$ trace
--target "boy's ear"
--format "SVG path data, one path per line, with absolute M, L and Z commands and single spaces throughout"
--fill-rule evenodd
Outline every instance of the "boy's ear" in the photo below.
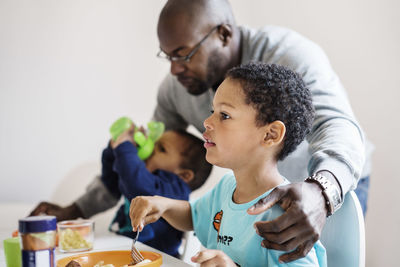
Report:
M 192 170 L 188 169 L 179 169 L 176 174 L 185 182 L 188 184 L 189 182 L 193 180 L 194 176 L 194 172 Z
M 285 136 L 286 130 L 285 124 L 281 121 L 277 120 L 268 124 L 266 127 L 266 131 L 265 131 L 263 143 L 268 146 L 281 144 Z

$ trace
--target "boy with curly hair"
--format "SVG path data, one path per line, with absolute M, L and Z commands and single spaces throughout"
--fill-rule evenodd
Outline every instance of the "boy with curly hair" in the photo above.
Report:
M 130 214 L 133 229 L 142 230 L 145 225 L 155 221 L 162 217 L 177 229 L 186 230 L 193 229 L 201 242 L 207 249 L 193 256 L 191 261 L 212 266 L 272 266 L 279 265 L 279 256 L 286 252 L 261 248 L 263 238 L 255 233 L 253 226 L 257 221 L 272 220 L 283 214 L 283 209 L 276 204 L 265 213 L 252 216 L 252 206 L 267 195 L 276 187 L 290 183 L 278 171 L 277 162 L 283 159 L 301 143 L 309 132 L 314 118 L 314 111 L 310 92 L 299 75 L 282 66 L 259 63 L 249 63 L 232 69 L 228 72 L 224 81 L 218 88 L 213 101 L 213 112 L 204 122 L 205 130 L 204 135 L 207 161 L 215 165 L 231 169 L 212 190 L 199 199 L 191 202 L 174 200 L 160 197 L 138 197 L 132 200 Z M 319 240 L 305 257 L 286 264 L 288 266 L 326 266 L 326 252 Z M 293 238 L 289 232 L 286 243 Z M 286 203 L 280 203 L 284 209 Z

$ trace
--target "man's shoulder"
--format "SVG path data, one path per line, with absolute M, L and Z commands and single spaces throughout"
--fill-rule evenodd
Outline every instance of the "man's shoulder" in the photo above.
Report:
M 308 57 L 320 57 L 322 51 L 318 45 L 306 37 L 295 31 L 284 27 L 271 25 L 256 29 L 243 26 L 240 27 L 242 38 L 242 63 L 256 60 L 280 64 L 283 64 L 288 61 L 298 62 L 300 63 L 306 61 Z
M 301 35 L 297 32 L 291 29 L 282 26 L 272 25 L 268 25 L 258 28 L 254 28 L 244 25 L 240 26 L 239 26 L 244 42 L 249 41 L 261 39 L 281 39 L 289 35 L 297 36 L 300 37 Z

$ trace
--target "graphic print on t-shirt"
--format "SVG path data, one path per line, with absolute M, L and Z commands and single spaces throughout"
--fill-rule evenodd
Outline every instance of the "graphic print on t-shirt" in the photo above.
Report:
M 218 212 L 217 212 L 214 217 L 213 224 L 214 229 L 217 231 L 217 243 L 221 243 L 221 244 L 229 246 L 231 241 L 233 241 L 233 237 L 226 235 L 219 235 L 223 216 L 223 210 L 222 210 Z
M 221 221 L 222 221 L 223 211 L 222 209 L 221 211 L 216 213 L 214 217 L 213 226 L 215 230 L 219 233 Z

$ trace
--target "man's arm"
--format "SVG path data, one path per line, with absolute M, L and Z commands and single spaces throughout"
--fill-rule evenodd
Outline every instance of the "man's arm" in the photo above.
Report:
M 328 179 L 341 195 L 341 200 L 350 189 L 354 189 L 360 176 L 364 162 L 364 138 L 363 133 L 354 116 L 344 88 L 333 71 L 325 54 L 318 46 L 294 33 L 285 37 L 285 41 L 291 38 L 292 45 L 284 54 L 274 63 L 284 65 L 294 70 L 300 74 L 311 91 L 316 114 L 311 132 L 307 139 L 309 143 L 309 150 L 311 157 L 308 167 L 309 174 L 313 174 L 320 171 L 322 175 Z M 314 244 L 319 238 L 326 221 L 326 216 L 331 213 L 321 186 L 314 182 L 300 182 L 277 188 L 266 198 L 258 203 L 254 208 L 249 210 L 249 214 L 258 214 L 279 202 L 285 211 L 283 215 L 272 221 L 255 223 L 258 233 L 264 238 L 263 245 L 268 248 L 292 252 L 283 255 L 279 258 L 285 262 L 292 261 L 302 257 L 308 253 Z
M 37 216 L 43 214 L 51 215 L 56 216 L 57 220 L 57 221 L 70 220 L 76 219 L 79 218 L 83 218 L 84 216 L 78 206 L 74 203 L 68 206 L 64 207 L 62 207 L 56 204 L 48 202 L 40 202 L 29 215 L 30 216 Z
M 53 203 L 46 202 L 42 202 L 38 204 L 30 214 L 30 216 L 36 216 L 42 214 L 44 214 L 56 216 L 57 221 L 70 220 L 80 218 L 88 218 L 96 214 L 104 211 L 114 206 L 118 203 L 119 199 L 114 196 L 104 185 L 100 178 L 101 177 L 96 177 L 88 186 L 85 193 L 73 203 L 70 206 L 62 207 Z
M 87 188 L 86 192 L 79 198 L 74 202 L 79 208 L 82 212 L 84 218 L 88 218 L 99 213 L 107 210 L 115 206 L 118 202 L 120 198 L 116 198 L 107 188 L 102 181 L 100 177 L 96 177 L 92 182 Z
M 333 70 L 327 57 L 320 47 L 310 41 L 305 40 L 303 47 L 289 50 L 286 56 L 292 59 L 292 68 L 300 74 L 310 90 L 312 94 L 315 111 L 315 119 L 310 133 L 307 138 L 309 145 L 309 150 L 311 157 L 308 168 L 310 175 L 322 170 L 328 170 L 333 176 L 325 173 L 327 177 L 334 183 L 338 182 L 344 196 L 350 190 L 355 189 L 361 174 L 365 159 L 364 138 L 364 134 L 354 115 L 346 92 L 341 82 Z

